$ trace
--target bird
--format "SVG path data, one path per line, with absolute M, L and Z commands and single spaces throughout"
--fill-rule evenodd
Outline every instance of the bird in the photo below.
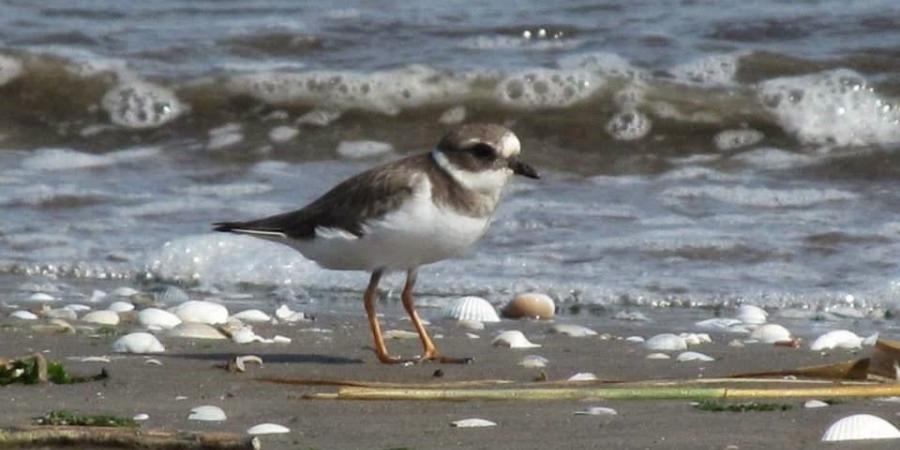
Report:
M 515 174 L 538 180 L 540 175 L 532 166 L 520 160 L 521 143 L 512 131 L 501 125 L 486 123 L 469 123 L 448 131 L 431 151 L 409 156 L 369 169 L 347 179 L 301 209 L 254 220 L 213 223 L 214 231 L 247 235 L 287 245 L 325 269 L 366 271 L 371 274 L 362 298 L 373 337 L 376 356 L 381 363 L 391 364 L 409 362 L 469 363 L 472 359 L 445 357 L 436 347 L 416 312 L 413 293 L 419 267 L 459 255 L 483 236 L 501 199 L 505 187 Z M 422 343 L 423 353 L 415 358 L 405 359 L 388 353 L 376 314 L 375 305 L 378 285 L 384 274 L 392 271 L 406 271 L 406 278 L 401 297 L 402 303 Z

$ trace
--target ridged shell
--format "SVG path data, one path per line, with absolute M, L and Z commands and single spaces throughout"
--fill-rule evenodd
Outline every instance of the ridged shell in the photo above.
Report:
M 826 350 L 835 348 L 852 349 L 860 348 L 862 344 L 863 339 L 854 333 L 847 330 L 835 330 L 826 333 L 818 337 L 811 345 L 811 350 L 816 351 Z
M 655 351 L 680 351 L 688 349 L 685 341 L 682 337 L 669 333 L 662 333 L 664 334 L 655 335 L 644 342 L 644 348 Z
M 208 421 L 224 421 L 227 419 L 226 415 L 222 409 L 216 406 L 207 405 L 192 408 L 188 418 L 189 420 Z
M 544 294 L 536 293 L 524 293 L 518 295 L 511 301 L 505 305 L 501 312 L 506 317 L 516 319 L 523 318 L 551 319 L 555 313 L 555 304 L 552 298 Z
M 541 347 L 541 345 L 530 342 L 521 331 L 513 330 L 506 331 L 498 335 L 492 342 L 492 346 L 502 347 L 506 347 L 514 349 L 523 348 L 532 348 Z
M 138 332 L 123 336 L 114 342 L 112 346 L 114 352 L 123 353 L 133 353 L 137 354 L 156 353 L 160 353 L 165 351 L 164 347 L 154 335 L 142 332 Z
M 551 327 L 550 332 L 572 337 L 580 337 L 595 336 L 599 333 L 591 329 L 583 326 L 571 324 L 557 324 Z
M 766 322 L 768 314 L 766 311 L 759 307 L 752 305 L 741 305 L 738 309 L 736 315 L 737 319 L 746 324 L 762 324 Z
M 138 322 L 145 327 L 149 327 L 165 329 L 170 329 L 175 327 L 182 323 L 181 319 L 177 316 L 167 311 L 156 308 L 147 308 L 139 312 L 137 316 Z
M 770 344 L 783 341 L 790 341 L 792 338 L 791 333 L 784 327 L 779 324 L 764 324 L 759 326 L 750 334 L 750 338 L 757 340 L 763 343 Z
M 183 303 L 174 308 L 172 312 L 180 318 L 184 322 L 191 322 L 211 324 L 222 324 L 227 322 L 229 314 L 226 308 L 222 305 L 208 301 L 192 300 Z
M 843 418 L 832 424 L 823 434 L 822 441 L 827 442 L 857 440 L 882 439 L 895 439 L 900 438 L 900 431 L 893 425 L 889 422 L 879 417 L 868 414 L 858 414 Z
M 119 324 L 120 320 L 120 316 L 117 312 L 109 310 L 99 310 L 85 314 L 81 319 L 83 322 L 114 326 Z
M 499 322 L 500 320 L 494 307 L 486 300 L 482 298 L 473 296 L 466 296 L 452 300 L 444 309 L 443 314 L 444 317 L 460 321 L 487 322 Z
M 277 434 L 285 433 L 289 433 L 290 429 L 284 426 L 278 424 L 270 423 L 262 423 L 252 427 L 247 430 L 247 434 L 252 435 Z

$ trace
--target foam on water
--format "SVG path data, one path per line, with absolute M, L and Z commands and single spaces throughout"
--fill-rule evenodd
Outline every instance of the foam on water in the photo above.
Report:
M 386 156 L 393 151 L 393 146 L 389 143 L 365 140 L 363 141 L 343 141 L 339 143 L 336 152 L 340 157 L 347 159 L 360 159 Z
M 587 71 L 573 71 L 546 69 L 535 69 L 507 76 L 500 82 L 495 90 L 495 96 L 501 104 L 517 108 L 528 109 L 563 108 L 587 100 L 604 86 L 606 80 L 598 75 Z
M 227 198 L 234 198 L 262 194 L 271 191 L 273 188 L 271 184 L 264 183 L 244 182 L 236 182 L 234 183 L 212 184 L 196 184 L 175 188 L 174 191 L 191 195 L 200 195 Z
M 131 80 L 120 83 L 105 94 L 102 100 L 102 107 L 109 115 L 112 122 L 121 126 L 134 129 L 156 128 L 174 120 L 185 112 L 186 106 L 179 101 L 174 92 L 164 87 L 140 80 Z
M 752 129 L 737 129 L 733 130 L 724 130 L 716 134 L 713 140 L 716 148 L 722 151 L 728 151 L 753 145 L 763 140 L 765 136 L 762 132 Z
M 584 70 L 594 72 L 602 75 L 614 77 L 619 77 L 631 79 L 644 79 L 649 78 L 649 73 L 642 69 L 634 66 L 627 60 L 618 54 L 603 52 L 590 52 L 564 56 L 558 60 L 557 64 L 561 69 L 568 70 Z
M 734 78 L 737 72 L 741 54 L 723 54 L 721 55 L 711 55 L 698 59 L 677 65 L 669 70 L 670 73 L 674 76 L 676 80 L 682 83 L 706 86 L 728 86 L 734 84 Z
M 811 165 L 818 162 L 817 158 L 807 155 L 790 152 L 775 148 L 762 148 L 738 154 L 731 158 L 732 161 L 738 161 L 752 167 L 770 170 L 776 170 L 791 169 Z
M 33 152 L 21 162 L 21 168 L 28 170 L 57 171 L 106 167 L 121 163 L 126 163 L 154 157 L 158 155 L 160 151 L 158 147 L 140 147 L 100 155 L 81 152 L 70 149 L 38 149 Z
M 646 136 L 651 131 L 652 125 L 651 119 L 639 111 L 635 110 L 625 110 L 616 113 L 606 124 L 606 131 L 617 140 L 628 141 L 640 139 Z
M 787 189 L 753 188 L 741 186 L 730 186 L 709 185 L 705 186 L 683 186 L 666 189 L 662 194 L 667 201 L 679 203 L 696 199 L 710 199 L 722 202 L 746 206 L 769 208 L 806 207 L 826 202 L 846 201 L 856 199 L 857 195 L 851 192 L 834 189 Z
M 539 51 L 554 50 L 565 50 L 575 48 L 583 42 L 577 39 L 563 39 L 559 37 L 555 38 L 551 37 L 535 38 L 504 36 L 476 36 L 462 40 L 459 45 L 461 48 L 475 50 L 535 50 Z
M 22 63 L 17 59 L 13 57 L 1 54 L 0 55 L 0 86 L 4 85 L 18 77 L 22 74 L 23 68 Z

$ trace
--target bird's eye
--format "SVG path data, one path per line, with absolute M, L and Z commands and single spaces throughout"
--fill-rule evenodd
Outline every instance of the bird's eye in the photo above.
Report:
M 471 153 L 476 157 L 480 159 L 492 159 L 495 157 L 495 153 L 494 149 L 490 145 L 484 144 L 478 144 L 470 148 Z

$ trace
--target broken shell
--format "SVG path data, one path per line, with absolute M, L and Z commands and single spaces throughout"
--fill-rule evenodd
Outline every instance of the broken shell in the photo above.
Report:
M 182 323 L 181 319 L 176 315 L 164 310 L 157 308 L 147 308 L 140 311 L 137 316 L 138 323 L 146 327 L 155 327 L 163 329 L 170 329 L 175 327 Z
M 264 424 L 259 424 L 252 427 L 247 430 L 247 434 L 252 435 L 277 434 L 285 433 L 289 433 L 290 429 L 284 426 L 278 424 L 270 423 L 262 423 Z
M 670 333 L 664 333 L 653 336 L 644 342 L 644 347 L 650 350 L 659 351 L 681 351 L 687 349 L 687 344 L 684 338 Z
M 496 426 L 497 424 L 488 420 L 477 418 L 470 418 L 452 422 L 451 426 L 459 428 L 484 427 L 489 427 Z
M 646 356 L 646 359 L 657 360 L 667 360 L 672 358 L 667 354 L 663 353 L 662 353 L 651 353 Z
M 595 381 L 599 379 L 595 374 L 588 372 L 579 372 L 569 378 L 568 377 L 568 381 L 578 382 L 583 381 Z
M 250 327 L 244 327 L 231 332 L 231 340 L 238 344 L 245 344 L 255 342 L 261 342 L 263 339 L 254 332 Z
M 201 323 L 185 322 L 168 331 L 168 335 L 174 337 L 198 339 L 212 339 L 217 340 L 226 339 L 226 336 L 222 334 L 219 330 L 207 324 Z
M 210 421 L 225 421 L 227 418 L 223 410 L 217 406 L 207 405 L 199 406 L 192 409 L 187 420 Z
M 900 431 L 893 425 L 889 422 L 879 417 L 868 414 L 857 414 L 840 419 L 831 425 L 824 433 L 822 439 L 823 443 L 824 442 L 877 439 L 893 439 L 900 438 Z
M 259 322 L 259 323 L 271 321 L 271 316 L 262 311 L 258 309 L 250 309 L 242 311 L 231 316 L 233 318 L 235 318 L 245 322 Z
M 288 337 L 279 335 L 275 335 L 272 339 L 272 343 L 288 344 L 292 342 L 292 339 Z
M 829 404 L 823 401 L 814 399 L 813 400 L 809 400 L 804 403 L 804 408 L 809 408 L 807 409 L 816 408 L 820 408 L 829 406 Z
M 606 415 L 617 415 L 617 411 L 611 408 L 607 407 L 590 407 L 586 410 L 573 412 L 574 415 L 589 415 L 593 416 Z
M 471 339 L 480 339 L 480 336 L 476 334 L 472 333 L 466 333 L 465 336 Z
M 527 368 L 544 368 L 549 363 L 548 359 L 538 355 L 527 355 L 517 364 Z
M 752 305 L 741 305 L 738 309 L 736 315 L 737 319 L 746 324 L 764 324 L 767 320 L 768 313 L 760 307 Z
M 10 314 L 10 318 L 13 318 L 23 320 L 35 320 L 39 317 L 33 313 L 29 311 L 23 310 L 17 310 Z
M 275 311 L 276 317 L 280 320 L 287 322 L 295 322 L 300 321 L 309 320 L 305 313 L 292 311 L 287 305 L 283 304 Z
M 783 341 L 788 341 L 792 340 L 791 334 L 784 326 L 769 323 L 761 325 L 754 330 L 750 335 L 750 339 L 755 339 L 763 343 L 770 344 Z
M 511 331 L 506 331 L 500 334 L 492 341 L 492 345 L 498 347 L 506 347 L 514 349 L 525 348 L 530 348 L 541 347 L 541 345 L 530 342 L 521 331 L 515 330 L 509 330 Z
M 417 333 L 408 331 L 406 330 L 392 329 L 384 332 L 384 339 L 416 339 L 419 337 Z
M 143 332 L 138 332 L 126 335 L 118 339 L 112 345 L 113 351 L 121 353 L 134 353 L 138 354 L 151 353 L 160 353 L 165 351 L 164 347 L 154 335 Z
M 676 361 L 681 362 L 700 361 L 704 362 L 715 361 L 715 359 L 705 354 L 697 352 L 690 351 L 679 354 L 676 358 Z
M 263 365 L 263 360 L 259 356 L 253 355 L 247 355 L 243 356 L 239 356 L 235 357 L 233 361 L 233 365 L 236 371 L 241 372 L 246 372 L 246 363 L 253 363 L 258 364 L 261 368 Z
M 555 304 L 552 298 L 544 294 L 538 293 L 524 293 L 518 295 L 511 301 L 505 305 L 501 312 L 506 317 L 515 319 L 520 318 L 526 318 L 549 319 L 553 317 L 555 312 Z
M 196 300 L 192 300 L 183 303 L 174 308 L 172 312 L 180 318 L 184 322 L 192 322 L 210 324 L 221 324 L 227 322 L 229 314 L 227 308 L 222 305 L 208 301 Z
M 473 296 L 466 296 L 452 300 L 443 310 L 444 317 L 461 321 L 469 321 L 482 323 L 485 322 L 499 322 L 500 320 L 494 307 L 486 300 L 482 298 Z
M 100 310 L 87 313 L 81 319 L 83 322 L 114 326 L 120 323 L 120 317 L 117 312 L 109 310 Z
M 550 332 L 572 337 L 581 337 L 594 336 L 598 334 L 597 332 L 589 328 L 583 326 L 571 324 L 557 324 L 551 327 Z
M 682 333 L 678 336 L 685 340 L 685 343 L 690 346 L 691 345 L 699 345 L 703 343 L 711 343 L 712 341 L 710 336 L 706 333 Z
M 116 301 L 109 305 L 107 309 L 108 310 L 116 312 L 126 312 L 134 310 L 135 306 L 131 303 L 122 301 Z
M 811 350 L 816 351 L 827 350 L 836 348 L 849 349 L 855 349 L 861 347 L 863 339 L 854 333 L 847 330 L 835 330 L 826 333 L 818 337 L 811 345 Z

